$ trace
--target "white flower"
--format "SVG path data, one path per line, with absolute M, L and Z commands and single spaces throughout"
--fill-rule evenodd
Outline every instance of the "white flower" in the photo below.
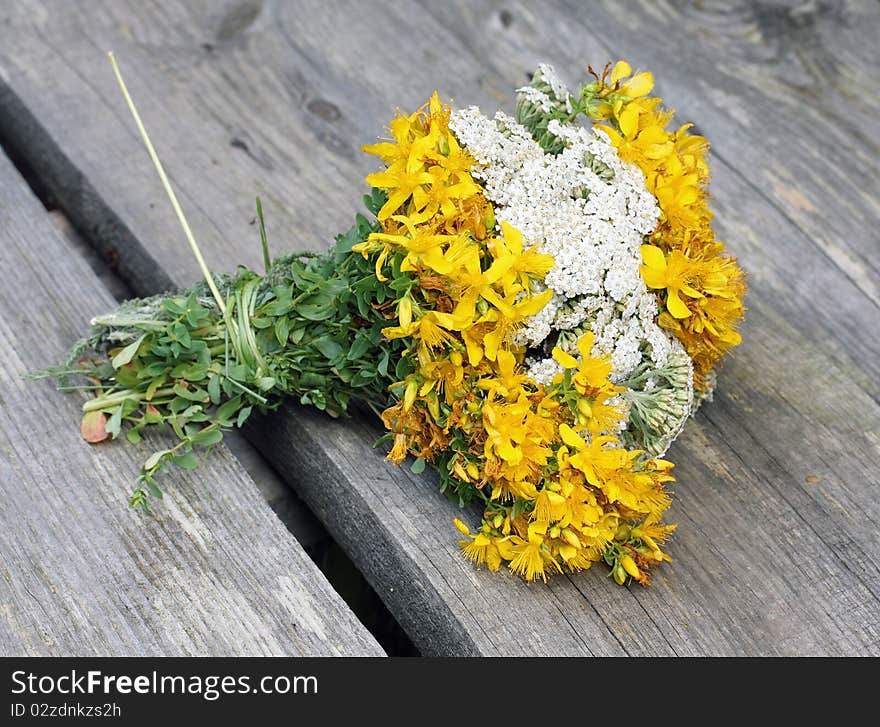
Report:
M 555 292 L 550 302 L 517 333 L 517 343 L 535 348 L 559 331 L 574 331 L 588 327 L 595 335 L 594 353 L 611 355 L 614 380 L 623 381 L 648 356 L 656 367 L 665 364 L 671 350 L 669 337 L 655 322 L 658 305 L 641 278 L 639 249 L 646 235 L 654 230 L 660 214 L 656 199 L 648 191 L 640 169 L 621 160 L 605 133 L 553 120 L 548 125 L 549 132 L 564 141 L 566 147 L 557 155 L 547 155 L 526 129 L 501 111 L 492 121 L 474 107 L 454 111 L 449 126 L 479 164 L 471 173 L 483 183 L 487 198 L 494 203 L 497 222 L 506 221 L 521 231 L 526 242 L 553 256 L 556 262 L 545 278 L 545 285 Z M 536 380 L 548 382 L 559 369 L 545 350 L 546 358 L 529 360 L 528 371 Z M 542 68 L 544 80 L 558 100 L 569 96 L 551 68 Z M 534 88 L 523 91 L 530 101 L 542 106 L 552 101 L 545 92 Z M 572 350 L 577 337 L 564 338 Z

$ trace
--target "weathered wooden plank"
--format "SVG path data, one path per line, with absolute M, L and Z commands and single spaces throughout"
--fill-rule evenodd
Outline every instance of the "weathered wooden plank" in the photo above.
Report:
M 88 266 L 60 236 L 42 207 L 5 157 L 0 154 L 0 341 L 0 399 L 3 415 L 0 422 L 0 655 L 381 655 L 380 648 L 277 519 L 238 462 L 222 447 L 198 471 L 174 474 L 175 485 L 152 517 L 126 508 L 131 479 L 156 437 L 136 449 L 104 445 L 92 448 L 81 440 L 75 426 L 82 397 L 59 395 L 49 383 L 28 381 L 25 375 L 61 355 L 87 319 L 112 303 L 112 298 Z
M 547 589 L 474 570 L 457 556 L 450 521 L 457 509 L 437 496 L 431 479 L 388 467 L 369 446 L 378 430 L 366 421 L 331 422 L 314 412 L 291 409 L 271 418 L 254 437 L 333 532 L 425 653 L 696 654 L 879 653 L 878 504 L 870 497 L 880 425 L 876 396 L 878 323 L 869 297 L 733 166 L 716 162 L 715 194 L 721 231 L 752 271 L 746 341 L 724 370 L 719 398 L 690 426 L 672 453 L 681 483 L 673 517 L 682 523 L 672 548 L 676 562 L 658 576 L 651 591 L 613 589 L 595 572 L 555 581 Z M 275 249 L 316 246 L 347 224 L 369 162 L 356 149 L 375 136 L 391 108 L 418 106 L 435 86 L 464 103 L 510 106 L 510 91 L 542 59 L 562 67 L 603 62 L 613 52 L 574 19 L 554 14 L 551 26 L 531 5 L 468 4 L 436 17 L 447 6 L 381 5 L 269 4 L 245 14 L 245 3 L 108 4 L 47 15 L 37 1 L 8 11 L 0 59 L 8 90 L 0 99 L 5 134 L 31 159 L 81 229 L 106 250 L 114 245 L 120 270 L 141 290 L 152 290 L 164 274 L 183 284 L 198 274 L 179 248 L 179 234 L 143 156 L 108 73 L 100 73 L 102 51 L 112 46 L 121 58 L 136 100 L 150 100 L 145 116 L 203 246 L 214 265 L 260 264 L 249 193 L 262 194 Z M 816 289 L 834 291 L 833 307 L 815 298 Z M 653 67 L 658 78 L 675 77 L 668 64 Z M 669 101 L 690 115 L 674 87 Z

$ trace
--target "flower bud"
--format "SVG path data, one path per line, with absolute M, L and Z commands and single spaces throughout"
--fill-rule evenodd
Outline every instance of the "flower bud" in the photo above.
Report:
M 418 387 L 418 383 L 413 380 L 408 383 L 405 390 L 404 399 L 404 410 L 409 410 L 412 406 L 416 398 Z
M 412 302 L 408 295 L 400 300 L 397 307 L 397 314 L 401 327 L 406 329 L 411 325 L 412 319 Z
M 569 545 L 576 548 L 580 548 L 581 544 L 577 534 L 568 528 L 567 528 L 562 531 L 563 537 Z
M 637 565 L 632 557 L 628 555 L 624 555 L 620 561 L 620 565 L 626 573 L 635 579 L 640 580 L 642 575 Z

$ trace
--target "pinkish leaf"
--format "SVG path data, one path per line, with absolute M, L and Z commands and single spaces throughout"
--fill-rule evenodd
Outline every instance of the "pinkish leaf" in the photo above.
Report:
M 109 436 L 106 427 L 107 418 L 101 411 L 93 411 L 85 414 L 82 419 L 81 426 L 81 431 L 83 439 L 91 444 L 95 444 L 106 440 Z

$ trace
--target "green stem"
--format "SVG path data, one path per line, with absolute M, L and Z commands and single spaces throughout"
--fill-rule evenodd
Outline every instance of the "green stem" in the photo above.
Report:
M 150 157 L 154 165 L 184 232 L 186 238 L 220 311 L 225 316 L 226 306 L 217 286 L 191 230 L 161 163 L 124 81 L 113 53 L 109 52 L 109 58 L 121 90 Z
M 144 401 L 146 397 L 146 393 L 141 393 L 129 390 L 122 391 L 92 399 L 84 403 L 82 409 L 84 412 L 99 411 L 113 407 L 128 400 L 139 401 Z M 167 388 L 156 391 L 151 399 L 159 398 L 174 394 L 173 388 Z
M 258 217 L 265 271 L 267 275 L 271 266 L 271 261 L 268 246 L 267 237 L 260 196 L 256 196 L 256 201 L 257 217 Z

